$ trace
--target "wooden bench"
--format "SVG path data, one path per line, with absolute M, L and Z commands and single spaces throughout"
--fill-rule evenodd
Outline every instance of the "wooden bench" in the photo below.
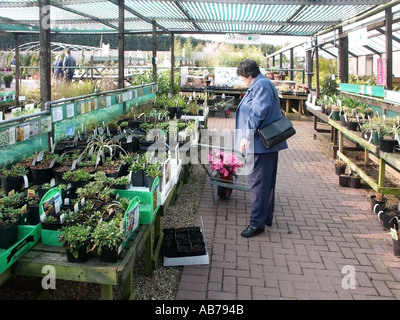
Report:
M 40 242 L 36 244 L 17 261 L 13 266 L 13 273 L 17 276 L 27 276 L 43 278 L 47 274 L 41 270 L 45 266 L 49 266 L 54 267 L 55 275 L 55 282 L 59 279 L 65 280 L 100 284 L 100 300 L 111 300 L 114 298 L 113 291 L 113 286 L 122 286 L 122 299 L 136 299 L 136 290 L 132 289 L 133 273 L 133 268 L 136 258 L 144 247 L 145 253 L 145 265 L 146 275 L 150 276 L 157 262 L 160 251 L 163 237 L 161 227 L 160 216 L 158 213 L 152 223 L 147 225 L 140 225 L 124 248 L 120 255 L 120 259 L 115 263 L 101 262 L 97 256 L 93 256 L 83 263 L 72 263 L 67 261 L 65 250 L 61 247 L 45 245 Z

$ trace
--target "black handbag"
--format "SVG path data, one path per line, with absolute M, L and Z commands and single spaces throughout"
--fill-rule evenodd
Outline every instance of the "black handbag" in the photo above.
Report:
M 291 121 L 287 117 L 283 115 L 280 119 L 273 122 L 269 124 L 265 127 L 257 130 L 259 134 L 262 143 L 266 149 L 268 149 L 277 144 L 287 139 L 295 134 L 296 132 L 292 125 Z

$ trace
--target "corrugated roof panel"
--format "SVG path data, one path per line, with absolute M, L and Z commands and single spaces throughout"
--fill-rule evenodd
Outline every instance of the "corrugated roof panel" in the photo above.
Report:
M 374 6 L 356 5 L 352 6 L 348 5 L 329 6 L 323 5 L 316 5 L 314 6 L 308 6 L 293 19 L 292 21 L 306 22 L 317 21 L 323 22 L 328 21 L 342 21 L 354 17 L 358 15 L 362 12 Z
M 261 24 L 257 25 L 251 24 L 253 25 L 243 23 L 241 24 L 219 23 L 213 23 L 204 22 L 198 24 L 199 27 L 206 32 L 212 32 L 227 33 L 232 32 L 255 33 L 272 33 L 276 31 L 281 26 L 265 25 Z
M 299 6 L 295 5 L 265 5 L 257 4 L 235 3 L 215 3 L 203 2 L 182 2 L 182 6 L 193 19 L 200 20 L 234 21 L 241 21 L 239 22 L 247 21 L 251 22 L 262 21 L 260 22 L 269 21 L 283 22 L 295 12 Z
M 195 32 L 199 30 L 190 22 L 178 21 L 158 21 L 159 24 L 167 29 L 172 31 L 179 30 L 185 30 Z
M 152 1 L 134 0 L 136 1 L 130 0 L 126 0 L 125 5 L 135 11 L 144 16 L 149 17 L 156 20 L 161 19 L 186 19 L 186 17 L 172 1 Z
M 85 3 L 77 4 L 65 5 L 65 7 L 87 15 L 95 16 L 100 19 L 118 19 L 118 7 L 113 4 L 110 2 L 106 2 L 98 1 L 94 6 L 93 3 Z
M 197 32 L 202 33 L 206 32 L 221 33 L 238 32 L 285 35 L 310 36 L 330 26 L 360 15 L 390 0 L 375 1 L 375 0 L 359 2 L 355 0 L 349 0 L 345 2 L 332 0 L 309 0 L 310 6 L 306 0 L 261 1 L 211 0 L 198 1 L 146 0 L 125 0 L 125 29 L 129 32 L 146 32 L 151 33 L 153 28 L 151 21 L 156 21 L 157 30 L 168 31 L 177 33 Z M 118 17 L 119 9 L 117 0 L 50 0 L 51 8 L 52 29 L 59 32 L 82 31 L 81 33 L 118 32 Z M 0 4 L 0 29 L 14 32 L 32 30 L 39 25 L 39 0 L 2 0 Z
M 315 33 L 328 27 L 328 26 L 324 25 L 314 24 L 308 24 L 310 25 L 305 24 L 305 25 L 298 26 L 294 25 L 287 25 L 285 26 L 281 29 L 279 31 L 282 35 L 286 34 L 290 34 L 296 36 L 307 36 L 307 35 Z
M 152 24 L 141 20 L 137 20 L 135 21 L 126 21 L 125 24 L 125 29 L 129 31 L 130 32 L 136 33 L 143 32 L 152 32 Z

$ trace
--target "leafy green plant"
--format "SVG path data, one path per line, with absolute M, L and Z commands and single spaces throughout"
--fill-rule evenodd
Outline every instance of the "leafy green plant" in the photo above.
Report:
M 63 173 L 62 178 L 64 180 L 69 182 L 88 181 L 92 176 L 91 174 L 83 169 L 79 169 L 71 171 L 70 171 Z
M 13 75 L 10 73 L 5 74 L 3 75 L 3 79 L 5 83 L 11 83 L 13 79 Z
M 8 208 L 17 207 L 24 203 L 25 199 L 25 193 L 21 192 L 16 192 L 6 195 L 4 195 L 1 199 L 1 203 L 4 208 Z
M 28 174 L 28 171 L 26 167 L 20 164 L 14 164 L 14 165 L 7 167 L 1 167 L 0 170 L 0 176 L 5 177 L 12 177 L 23 176 Z
M 102 220 L 97 224 L 92 233 L 93 249 L 97 248 L 99 255 L 105 247 L 112 249 L 119 246 L 123 242 L 124 238 L 123 230 L 119 227 L 119 219 L 113 219 L 108 222 Z
M 336 80 L 332 79 L 332 77 L 330 76 L 325 76 L 324 80 L 323 80 L 321 92 L 320 94 L 323 96 L 325 95 L 327 96 L 331 96 L 339 93 L 338 86 Z
M 64 248 L 70 252 L 74 256 L 72 257 L 78 258 L 79 250 L 82 246 L 86 246 L 86 252 L 88 252 L 91 246 L 90 242 L 92 230 L 90 226 L 86 226 L 82 224 L 78 224 L 74 225 L 68 226 L 62 228 L 60 232 L 59 238 L 58 238 Z
M 0 205 L 0 227 L 7 227 L 19 220 L 21 216 L 21 210 L 20 208 L 6 207 L 2 205 Z
M 147 176 L 155 178 L 156 177 L 161 177 L 162 175 L 162 164 L 157 162 L 157 163 L 147 165 L 145 169 Z

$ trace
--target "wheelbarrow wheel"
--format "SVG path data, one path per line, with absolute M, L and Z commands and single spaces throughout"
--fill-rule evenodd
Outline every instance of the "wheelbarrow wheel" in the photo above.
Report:
M 225 111 L 225 117 L 228 118 L 230 117 L 230 108 L 227 108 Z
M 217 191 L 219 198 L 224 199 L 229 199 L 232 193 L 232 188 L 223 187 L 219 185 Z

